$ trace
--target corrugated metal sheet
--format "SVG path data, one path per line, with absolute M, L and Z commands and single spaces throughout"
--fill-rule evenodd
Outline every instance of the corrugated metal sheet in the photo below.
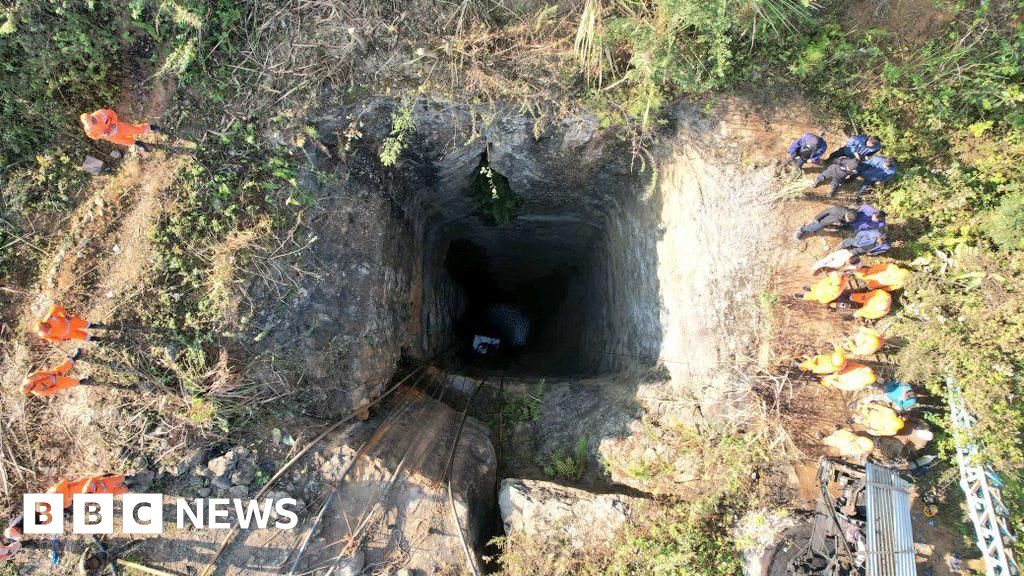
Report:
M 866 466 L 866 501 L 868 514 L 867 537 L 867 576 L 916 576 L 914 544 L 911 526 L 910 503 L 910 484 L 896 474 L 893 470 L 868 462 Z

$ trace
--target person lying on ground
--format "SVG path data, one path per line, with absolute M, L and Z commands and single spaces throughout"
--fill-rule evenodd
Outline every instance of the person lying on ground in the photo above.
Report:
M 905 426 L 905 422 L 891 407 L 878 403 L 863 403 L 854 417 L 854 421 L 865 428 L 868 433 L 874 436 L 895 436 Z
M 798 365 L 798 369 L 821 375 L 831 374 L 843 368 L 847 362 L 846 357 L 842 350 L 837 347 L 832 352 L 815 355 L 809 357 Z
M 26 395 L 34 395 L 40 397 L 46 397 L 62 391 L 76 386 L 89 378 L 79 379 L 67 375 L 73 368 L 80 349 L 75 349 L 62 364 L 53 369 L 32 373 L 24 378 L 21 391 Z
M 840 228 L 849 228 L 855 232 L 872 229 L 883 229 L 886 225 L 886 214 L 870 205 L 864 203 L 858 207 L 833 206 L 819 212 L 813 219 L 798 230 L 795 237 L 799 241 L 827 227 Z
M 877 353 L 884 345 L 885 341 L 880 332 L 873 328 L 865 326 L 859 326 L 857 330 L 848 338 L 844 340 L 841 344 L 842 349 L 849 354 L 855 356 L 869 356 Z
M 840 457 L 860 457 L 869 455 L 874 450 L 874 444 L 873 440 L 865 436 L 860 435 L 846 429 L 838 429 L 828 436 L 822 439 L 823 444 L 835 449 Z
M 880 288 L 890 291 L 899 290 L 904 287 L 910 275 L 910 271 L 901 267 L 894 263 L 885 263 L 867 267 L 860 267 L 853 271 L 854 276 L 857 280 L 863 282 L 870 289 L 876 289 Z
M 94 140 L 106 140 L 114 144 L 130 147 L 137 144 L 144 152 L 147 148 L 141 143 L 137 142 L 139 137 L 150 132 L 160 132 L 160 127 L 148 123 L 134 124 L 119 121 L 116 113 L 110 109 L 100 109 L 90 114 L 84 113 L 79 117 L 84 130 L 88 137 Z
M 878 155 L 867 159 L 861 162 L 858 167 L 858 175 L 864 180 L 856 193 L 858 201 L 865 192 L 872 189 L 878 185 L 882 185 L 889 182 L 894 178 L 897 172 L 897 166 L 895 160 L 890 157 Z
M 50 309 L 45 319 L 39 322 L 37 327 L 38 335 L 43 338 L 54 342 L 73 340 L 90 341 L 96 339 L 92 332 L 93 328 L 103 328 L 104 325 L 97 323 L 91 323 L 84 319 L 69 313 L 61 305 L 54 304 Z
M 850 286 L 850 277 L 843 273 L 833 271 L 828 273 L 822 278 L 810 287 L 804 287 L 804 291 L 793 296 L 796 298 L 816 302 L 823 304 L 828 304 L 839 298 Z
M 859 161 L 855 158 L 841 157 L 831 164 L 816 177 L 813 186 L 815 188 L 821 185 L 827 180 L 831 181 L 829 192 L 829 197 L 834 197 L 842 184 L 856 176 L 858 171 Z
M 890 312 L 892 303 L 892 296 L 886 291 L 881 289 L 877 289 L 867 292 L 853 293 L 849 295 L 850 301 L 854 304 L 856 309 L 852 316 L 854 318 L 859 318 L 867 320 L 876 320 L 885 316 Z
M 870 136 L 859 134 L 850 137 L 844 146 L 835 150 L 825 161 L 830 163 L 838 158 L 843 157 L 853 158 L 862 161 L 872 156 L 881 150 L 881 141 L 875 136 Z
M 788 151 L 789 159 L 792 164 L 802 171 L 805 163 L 810 162 L 817 164 L 821 164 L 820 160 L 827 148 L 827 144 L 823 137 L 826 130 L 822 129 L 816 134 L 810 132 L 806 133 L 790 145 Z
M 71 507 L 74 494 L 111 494 L 117 496 L 128 492 L 128 488 L 125 484 L 125 477 L 122 473 L 116 475 L 83 477 L 75 480 L 62 480 L 47 490 L 47 494 L 62 494 L 64 508 Z
M 858 232 L 854 235 L 843 240 L 838 247 L 840 249 L 849 249 L 853 255 L 858 256 L 864 255 L 877 256 L 885 253 L 891 248 L 887 236 L 880 230 L 874 229 L 872 230 L 865 230 Z
M 828 387 L 847 392 L 859 391 L 875 383 L 877 379 L 875 374 L 871 368 L 862 364 L 848 361 L 843 368 L 833 374 L 825 375 L 822 379 L 822 384 Z

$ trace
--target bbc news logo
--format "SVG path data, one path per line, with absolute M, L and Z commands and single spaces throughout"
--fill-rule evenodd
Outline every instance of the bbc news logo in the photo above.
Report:
M 229 530 L 236 524 L 243 529 L 264 529 L 271 527 L 287 530 L 294 529 L 298 522 L 296 499 L 256 500 L 226 499 L 218 498 L 189 500 L 179 497 L 175 504 L 175 519 L 177 528 L 190 527 L 213 530 Z M 163 494 L 123 494 L 121 498 L 121 532 L 125 534 L 162 534 L 165 524 Z M 114 496 L 110 494 L 75 494 L 72 499 L 71 516 L 72 534 L 114 534 L 115 509 Z M 60 494 L 25 494 L 23 501 L 23 534 L 55 535 L 65 533 L 64 495 Z

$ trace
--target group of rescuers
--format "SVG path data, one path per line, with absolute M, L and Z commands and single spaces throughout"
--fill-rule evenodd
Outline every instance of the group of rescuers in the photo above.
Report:
M 137 140 L 142 136 L 160 131 L 159 127 L 148 123 L 133 124 L 120 121 L 116 113 L 108 108 L 80 115 L 82 127 L 88 137 L 94 140 L 105 140 L 117 145 L 147 150 L 146 146 Z M 100 337 L 94 332 L 105 327 L 72 314 L 56 303 L 50 309 L 45 318 L 38 323 L 37 332 L 39 337 L 54 343 L 98 341 Z M 80 349 L 76 348 L 58 365 L 52 368 L 35 372 L 25 377 L 22 384 L 22 391 L 26 396 L 47 397 L 88 382 L 89 378 L 77 378 L 73 373 Z M 119 495 L 127 492 L 133 480 L 120 474 L 86 476 L 71 480 L 64 479 L 49 488 L 48 493 L 62 494 L 65 511 L 71 507 L 74 494 L 106 494 Z M 21 549 L 23 540 L 23 517 L 19 514 L 9 520 L 0 539 L 0 560 L 7 560 Z
M 840 206 L 825 209 L 796 233 L 799 240 L 830 227 L 848 229 L 854 234 L 839 245 L 839 249 L 815 264 L 814 272 L 825 271 L 824 277 L 800 294 L 799 298 L 844 310 L 853 309 L 852 316 L 871 323 L 888 314 L 892 304 L 892 293 L 903 288 L 909 272 L 892 263 L 858 267 L 860 255 L 882 255 L 888 248 L 885 214 L 868 205 L 848 208 Z M 876 376 L 871 368 L 847 358 L 875 355 L 884 345 L 884 337 L 872 326 L 862 325 L 832 351 L 809 357 L 799 365 L 800 369 L 822 376 L 822 385 L 848 392 L 858 391 L 876 383 Z M 864 181 L 857 191 L 858 205 L 864 191 L 891 180 L 897 171 L 892 159 L 880 155 L 881 144 L 876 137 L 856 135 L 824 161 L 829 165 L 816 177 L 815 186 L 831 180 L 830 197 L 834 197 L 841 184 L 858 176 Z M 80 117 L 83 129 L 90 138 L 124 146 L 146 148 L 137 138 L 160 129 L 150 124 L 132 124 L 120 121 L 113 110 L 101 109 Z M 893 436 L 903 428 L 904 422 L 894 407 L 911 405 L 905 384 L 880 396 L 889 399 L 888 404 L 879 403 L 876 396 L 863 404 L 855 420 L 874 436 Z M 59 305 L 53 305 L 38 326 L 38 336 L 50 342 L 89 342 L 100 339 L 94 331 L 105 327 L 71 314 Z M 48 397 L 79 385 L 89 380 L 72 375 L 79 352 L 77 348 L 56 367 L 32 373 L 23 380 L 22 390 L 27 396 Z M 100 475 L 60 481 L 47 491 L 63 495 L 65 509 L 70 508 L 75 493 L 123 494 L 128 491 L 125 475 Z M 820 165 L 827 146 L 821 131 L 817 134 L 806 133 L 789 147 L 789 160 L 801 171 L 808 162 Z M 847 456 L 867 455 L 875 446 L 870 438 L 842 428 L 823 440 Z M 22 547 L 22 519 L 17 515 L 7 526 L 0 541 L 0 560 L 9 558 Z
M 795 237 L 799 241 L 827 229 L 849 233 L 836 250 L 813 264 L 812 273 L 822 277 L 794 297 L 802 300 L 819 303 L 845 314 L 845 318 L 862 322 L 830 350 L 806 358 L 798 364 L 799 369 L 820 377 L 822 386 L 848 393 L 858 393 L 876 385 L 878 379 L 872 367 L 852 359 L 874 357 L 885 345 L 885 337 L 873 324 L 890 313 L 895 295 L 903 289 L 911 272 L 891 262 L 866 265 L 860 261 L 862 256 L 878 256 L 890 250 L 885 213 L 861 201 L 864 192 L 891 181 L 897 172 L 893 159 L 881 155 L 882 144 L 876 136 L 856 135 L 822 161 L 827 148 L 822 132 L 805 134 L 791 144 L 788 150 L 789 160 L 796 169 L 803 171 L 807 163 L 828 164 L 814 180 L 814 188 L 830 179 L 829 198 L 834 197 L 843 183 L 859 177 L 863 180 L 856 192 L 856 204 L 852 206 L 835 206 L 825 209 L 797 230 Z M 821 441 L 844 457 L 867 457 L 875 448 L 873 437 L 892 437 L 905 432 L 905 414 L 917 404 L 911 386 L 893 380 L 858 402 L 851 423 L 863 428 L 863 433 L 846 428 L 836 429 Z M 912 432 L 912 442 L 921 448 L 932 436 L 925 426 Z
M 101 340 L 96 331 L 105 327 L 72 314 L 56 303 L 37 324 L 37 335 L 44 340 L 55 343 L 78 342 L 89 342 Z M 56 367 L 35 372 L 25 377 L 22 384 L 22 391 L 25 395 L 48 397 L 86 382 L 89 378 L 79 378 L 72 375 L 80 350 L 76 348 Z M 119 495 L 128 492 L 132 480 L 121 474 L 108 475 L 92 475 L 70 480 L 64 479 L 49 488 L 48 493 L 62 495 L 64 509 L 68 510 L 72 506 L 74 494 L 106 494 Z M 23 517 L 19 514 L 8 521 L 0 541 L 0 560 L 9 559 L 22 548 L 23 534 Z

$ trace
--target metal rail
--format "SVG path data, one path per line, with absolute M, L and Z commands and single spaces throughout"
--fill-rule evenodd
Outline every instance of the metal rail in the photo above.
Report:
M 957 447 L 956 454 L 960 472 L 960 485 L 966 497 L 968 513 L 974 525 L 977 538 L 977 544 L 984 558 L 987 576 L 1017 576 L 1020 571 L 1007 544 L 1014 541 L 1015 537 L 1007 524 L 1007 509 L 1002 502 L 998 482 L 980 458 L 978 446 L 969 440 L 969 434 L 975 420 L 966 409 L 960 389 L 953 378 L 947 378 L 947 385 L 951 424 L 954 431 Z

